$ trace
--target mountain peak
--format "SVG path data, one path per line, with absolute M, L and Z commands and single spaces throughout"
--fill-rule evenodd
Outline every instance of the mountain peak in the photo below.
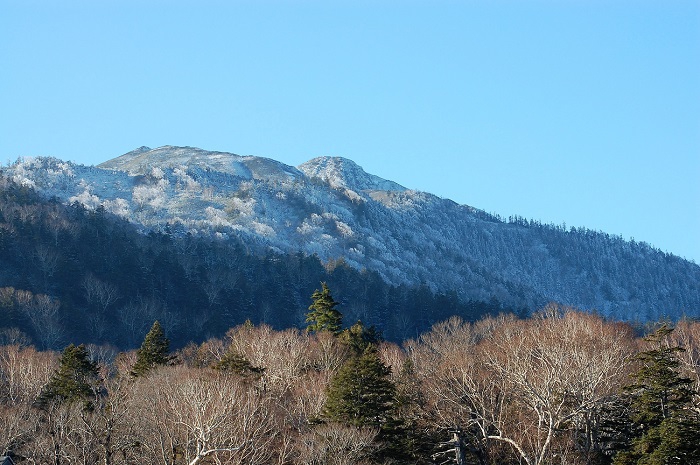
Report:
M 396 183 L 368 173 L 353 161 L 342 157 L 335 157 L 326 156 L 314 158 L 296 167 L 310 178 L 318 178 L 329 184 L 333 188 L 343 188 L 361 191 L 366 190 L 401 191 L 405 191 L 406 188 Z
M 221 172 L 238 176 L 248 179 L 285 179 L 299 175 L 298 171 L 292 167 L 268 158 L 251 156 L 242 156 L 226 152 L 210 151 L 188 146 L 182 147 L 166 145 L 155 149 L 151 149 L 144 146 L 113 159 L 98 165 L 98 168 L 125 171 L 132 175 L 142 175 L 157 167 L 163 169 L 185 166 L 189 168 L 196 168 Z
M 239 174 L 240 170 L 235 165 L 242 157 L 231 153 L 206 151 L 195 147 L 179 147 L 167 145 L 153 149 L 144 146 L 98 165 L 98 168 L 125 171 L 133 175 L 144 174 L 154 167 L 169 168 L 183 165 L 215 168 L 221 171 Z

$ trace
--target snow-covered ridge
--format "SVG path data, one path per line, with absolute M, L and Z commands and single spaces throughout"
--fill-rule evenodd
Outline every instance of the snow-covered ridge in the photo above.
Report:
M 271 251 L 316 255 L 323 261 L 342 259 L 353 268 L 374 270 L 391 284 L 424 284 L 434 290 L 453 291 L 465 299 L 487 300 L 494 298 L 509 305 L 535 307 L 552 300 L 582 308 L 594 308 L 609 317 L 653 319 L 666 312 L 700 315 L 700 267 L 640 244 L 583 229 L 568 231 L 522 222 L 504 223 L 479 210 L 425 193 L 414 191 L 368 173 L 349 159 L 319 156 L 295 168 L 271 159 L 202 150 L 197 148 L 167 146 L 154 149 L 142 147 L 92 168 L 51 158 L 26 158 L 4 169 L 4 174 L 20 184 L 31 186 L 48 197 L 54 196 L 66 203 L 80 202 L 91 210 L 100 207 L 133 222 L 144 230 L 161 230 L 226 238 L 236 236 L 260 253 Z
M 340 189 L 393 191 L 404 192 L 406 188 L 392 181 L 386 180 L 374 175 L 366 173 L 361 167 L 351 160 L 340 157 L 317 157 L 297 167 L 308 176 L 312 178 L 318 178 L 326 182 L 333 188 Z
M 144 175 L 150 173 L 153 168 L 165 169 L 181 167 L 194 168 L 221 172 L 248 179 L 282 179 L 299 176 L 299 171 L 295 168 L 268 158 L 249 156 L 240 156 L 232 153 L 208 151 L 192 147 L 185 147 L 165 146 L 153 149 L 144 146 L 121 156 L 100 164 L 96 167 L 104 169 L 124 171 L 132 175 Z
M 211 152 L 191 147 L 182 147 L 165 146 L 153 149 L 142 147 L 113 159 L 97 165 L 98 168 L 125 171 L 132 175 L 145 175 L 154 167 L 162 169 L 172 168 L 180 166 L 192 166 L 209 167 L 216 170 L 237 175 L 249 175 L 242 166 L 242 157 L 234 154 L 217 152 Z

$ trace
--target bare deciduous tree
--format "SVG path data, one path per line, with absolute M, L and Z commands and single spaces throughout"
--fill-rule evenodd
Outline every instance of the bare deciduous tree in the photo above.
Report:
M 115 376 L 105 379 L 102 392 L 97 392 L 91 409 L 80 411 L 81 430 L 88 443 L 92 444 L 94 454 L 103 465 L 110 465 L 121 462 L 131 463 L 139 461 L 138 446 L 141 439 L 136 431 L 136 422 L 132 421 L 135 414 L 131 400 L 131 390 L 130 379 L 125 376 Z
M 57 363 L 57 358 L 55 354 L 50 352 L 38 352 L 32 347 L 23 347 L 16 345 L 0 346 L 0 411 L 0 451 L 21 449 L 24 444 L 30 443 L 37 434 L 40 428 L 40 419 L 38 413 L 32 406 L 42 387 L 49 379 Z
M 103 313 L 105 313 L 108 307 L 119 299 L 118 289 L 113 284 L 105 282 L 95 277 L 93 274 L 89 273 L 85 277 L 82 282 L 82 288 L 84 289 L 86 298 L 90 303 L 94 305 Z
M 371 428 L 360 428 L 333 423 L 319 426 L 312 428 L 301 437 L 298 444 L 298 463 L 305 465 L 359 465 L 365 463 L 377 446 L 375 440 L 378 432 Z
M 263 367 L 265 370 L 260 382 L 264 384 L 266 388 L 281 392 L 289 391 L 308 365 L 310 357 L 308 335 L 302 333 L 297 329 L 289 329 L 277 332 L 267 325 L 252 326 L 244 324 L 230 330 L 227 334 L 232 349 L 243 356 L 255 366 Z M 279 358 L 278 354 L 286 354 Z
M 59 255 L 55 249 L 49 247 L 42 243 L 40 243 L 36 246 L 34 255 L 37 260 L 39 268 L 44 276 L 44 283 L 48 282 L 48 278 L 52 277 L 54 274 L 58 265 Z
M 15 294 L 20 307 L 24 312 L 32 323 L 35 332 L 42 346 L 47 349 L 56 348 L 59 343 L 63 338 L 64 332 L 60 324 L 60 314 L 59 316 L 60 303 L 58 300 L 42 294 L 34 295 L 25 291 L 17 291 Z
M 695 321 L 683 320 L 676 325 L 675 329 L 669 336 L 672 340 L 672 346 L 679 346 L 684 350 L 677 355 L 687 375 L 695 382 L 696 391 L 700 388 L 700 322 Z
M 599 317 L 551 307 L 536 318 L 524 321 L 509 319 L 492 319 L 490 325 L 481 325 L 491 336 L 484 340 L 474 326 L 456 321 L 449 321 L 439 325 L 418 343 L 409 344 L 409 351 L 422 371 L 426 388 L 431 395 L 433 413 L 446 427 L 459 426 L 471 428 L 484 442 L 498 441 L 509 445 L 528 465 L 538 465 L 550 459 L 553 445 L 558 433 L 574 424 L 586 425 L 586 415 L 592 411 L 621 385 L 628 359 L 632 352 L 630 330 L 626 326 L 606 324 Z
M 233 376 L 227 376 L 212 370 L 191 369 L 184 367 L 174 367 L 160 370 L 150 376 L 139 381 L 139 394 L 136 400 L 136 407 L 140 413 L 138 421 L 142 422 L 141 430 L 150 432 L 150 436 L 143 442 L 153 463 L 173 464 L 180 456 L 190 465 L 195 465 L 210 457 L 225 457 L 230 464 L 255 464 L 264 462 L 275 454 L 270 445 L 275 436 L 274 418 L 270 415 L 271 400 Z

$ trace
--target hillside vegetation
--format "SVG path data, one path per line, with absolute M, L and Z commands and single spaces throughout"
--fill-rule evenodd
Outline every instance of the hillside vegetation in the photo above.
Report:
M 332 285 L 350 323 L 361 320 L 366 324 L 377 326 L 388 339 L 399 340 L 414 336 L 435 322 L 454 314 L 473 321 L 487 313 L 505 310 L 499 302 L 462 301 L 455 293 L 433 293 L 425 286 L 390 286 L 374 272 L 356 270 L 339 261 L 323 264 L 318 257 L 269 251 L 263 254 L 250 253 L 247 244 L 233 237 L 226 241 L 213 237 L 177 236 L 164 232 L 140 233 L 134 225 L 100 208 L 91 211 L 78 202 L 66 207 L 55 199 L 45 200 L 31 188 L 20 186 L 0 175 L 0 340 L 12 341 L 21 336 L 41 348 L 59 349 L 69 342 L 107 344 L 124 349 L 135 347 L 154 320 L 159 320 L 167 330 L 175 347 L 221 335 L 229 328 L 248 320 L 258 323 L 267 323 L 278 329 L 303 326 L 312 291 L 323 280 Z
M 673 329 L 662 325 L 643 339 L 635 336 L 630 326 L 552 305 L 530 319 L 522 320 L 509 316 L 490 317 L 471 323 L 454 316 L 401 346 L 379 341 L 375 332 L 361 325 L 308 332 L 297 329 L 275 330 L 267 325 L 242 324 L 219 337 L 169 353 L 167 335 L 156 322 L 137 351 L 119 354 L 101 346 L 67 346 L 60 355 L 17 344 L 0 346 L 0 451 L 10 451 L 18 464 L 33 463 L 194 465 L 198 464 L 359 465 L 383 464 L 580 465 L 700 464 L 700 395 L 700 323 L 683 321 Z M 326 290 L 316 295 L 317 310 L 335 306 L 321 303 Z
M 168 146 L 154 149 L 144 147 L 92 168 L 48 158 L 22 159 L 5 169 L 6 175 L 20 185 L 33 187 L 46 198 L 54 196 L 63 204 L 78 203 L 91 213 L 100 209 L 134 223 L 144 234 L 155 232 L 177 238 L 193 237 L 227 241 L 260 258 L 275 254 L 315 256 L 326 265 L 340 261 L 355 271 L 374 273 L 391 286 L 425 286 L 431 291 L 456 295 L 460 301 L 496 301 L 513 308 L 538 308 L 553 301 L 624 320 L 653 320 L 697 315 L 700 308 L 700 266 L 636 241 L 578 227 L 545 225 L 517 217 L 503 219 L 474 208 L 409 189 L 365 172 L 349 159 L 320 157 L 294 168 L 270 159 Z

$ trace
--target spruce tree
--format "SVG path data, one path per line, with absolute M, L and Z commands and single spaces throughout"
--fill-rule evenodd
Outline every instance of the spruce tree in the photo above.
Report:
M 646 339 L 654 347 L 637 355 L 640 367 L 633 377 L 634 382 L 625 387 L 631 408 L 630 419 L 632 423 L 634 434 L 627 449 L 617 454 L 614 459 L 614 465 L 632 465 L 693 464 L 700 463 L 700 415 L 692 408 L 694 392 L 691 387 L 693 381 L 680 375 L 678 361 L 674 354 L 684 349 L 677 347 L 670 347 L 665 343 L 666 337 L 673 331 L 665 325 Z
M 141 346 L 137 351 L 137 360 L 131 372 L 132 376 L 137 377 L 145 375 L 157 366 L 162 366 L 168 364 L 170 360 L 169 353 L 169 340 L 165 337 L 165 333 L 158 321 L 155 321 L 152 327 L 145 337 Z
M 309 307 L 310 312 L 307 315 L 306 322 L 310 324 L 307 327 L 307 331 L 313 332 L 328 331 L 336 335 L 340 333 L 342 325 L 342 315 L 335 307 L 339 304 L 333 298 L 329 289 L 326 283 L 322 281 L 322 291 L 316 290 L 312 295 L 313 304 Z
M 76 346 L 71 344 L 63 350 L 60 360 L 59 366 L 41 392 L 37 402 L 38 406 L 43 407 L 54 401 L 61 403 L 67 402 L 84 401 L 89 406 L 89 400 L 97 388 L 99 377 L 96 363 L 90 360 L 89 354 L 84 345 Z
M 331 380 L 327 392 L 327 399 L 324 411 L 324 415 L 327 419 L 348 425 L 380 427 L 385 425 L 392 419 L 394 406 L 395 388 L 389 377 L 391 370 L 380 360 L 375 347 L 369 346 L 360 357 L 351 357 L 339 370 Z

